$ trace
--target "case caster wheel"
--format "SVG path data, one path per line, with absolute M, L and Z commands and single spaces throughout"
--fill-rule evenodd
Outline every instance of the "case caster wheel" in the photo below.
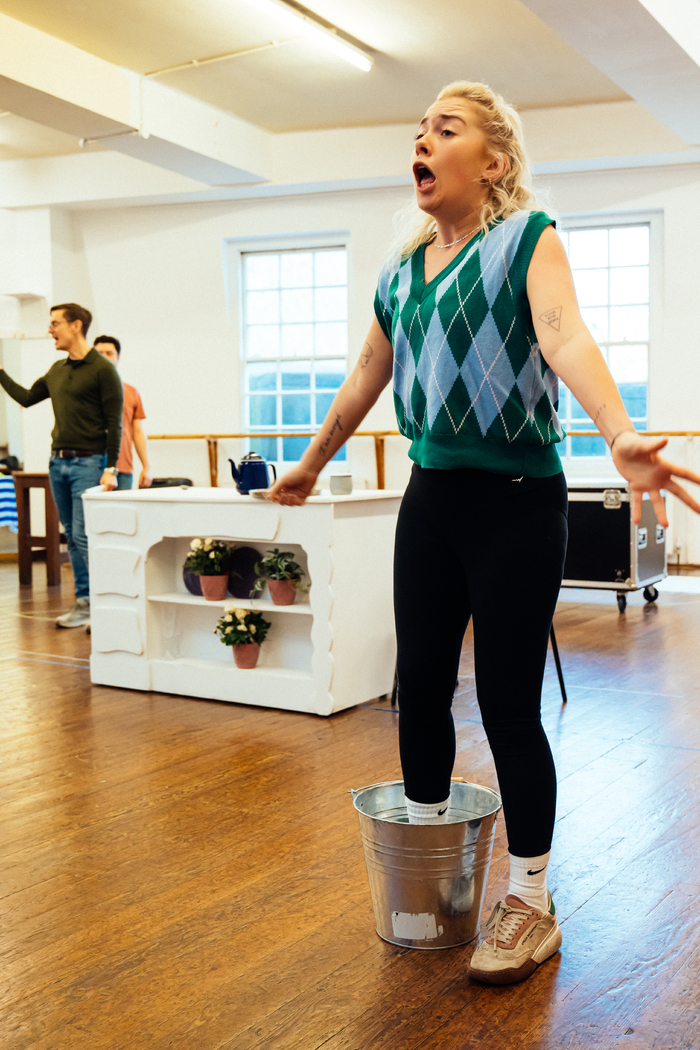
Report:
M 656 601 L 658 597 L 659 593 L 656 587 L 652 585 L 650 585 L 644 588 L 643 593 L 645 599 L 648 603 L 652 603 Z
M 617 602 L 620 613 L 624 613 L 626 609 L 627 602 L 627 598 L 625 592 L 617 592 L 616 599 L 617 597 Z

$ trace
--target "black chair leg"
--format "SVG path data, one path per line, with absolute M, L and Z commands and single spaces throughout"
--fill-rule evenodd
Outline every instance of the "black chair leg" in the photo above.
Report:
M 565 705 L 568 701 L 558 649 L 554 627 L 552 623 L 550 630 L 550 636 L 554 658 L 562 696 L 562 700 Z

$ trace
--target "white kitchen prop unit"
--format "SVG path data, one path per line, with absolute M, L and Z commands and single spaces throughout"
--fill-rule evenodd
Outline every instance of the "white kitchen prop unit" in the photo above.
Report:
M 396 653 L 392 601 L 392 564 L 395 525 L 402 493 L 391 491 L 366 491 L 344 496 L 323 495 L 310 498 L 303 507 L 285 507 L 239 494 L 233 489 L 188 487 L 105 492 L 96 487 L 83 495 L 89 545 L 92 641 L 91 676 L 93 683 L 327 715 L 373 699 L 392 690 Z M 292 551 L 306 573 L 307 593 L 299 593 L 293 606 L 276 606 L 265 596 L 256 599 L 230 598 L 216 602 L 191 594 L 184 585 L 182 568 L 193 538 L 215 537 L 264 552 L 275 547 Z M 255 669 L 236 669 L 231 650 L 212 632 L 227 603 L 261 610 L 272 625 Z

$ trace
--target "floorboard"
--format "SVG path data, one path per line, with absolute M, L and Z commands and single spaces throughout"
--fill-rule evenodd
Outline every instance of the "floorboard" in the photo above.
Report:
M 656 605 L 631 604 L 621 616 L 614 601 L 561 601 L 555 622 L 570 703 L 563 705 L 553 662 L 547 665 L 542 714 L 560 774 L 558 814 L 550 873 L 564 937 L 563 950 L 523 985 L 494 989 L 469 981 L 465 970 L 474 945 L 436 952 L 404 950 L 376 936 L 351 788 L 399 777 L 396 713 L 384 698 L 328 718 L 90 685 L 88 665 L 90 638 L 81 631 L 56 631 L 52 620 L 70 601 L 70 573 L 60 589 L 45 587 L 45 566 L 36 565 L 34 587 L 18 589 L 16 564 L 0 562 L 0 674 L 3 714 L 0 760 L 2 979 L 0 986 L 0 1047 L 4 1050 L 488 1050 L 605 1050 L 696 1050 L 700 1045 L 700 928 L 697 921 L 700 886 L 700 720 L 698 716 L 700 596 L 663 592 Z M 479 716 L 470 634 L 466 636 L 454 706 L 458 749 L 455 774 L 496 788 L 494 769 Z M 489 909 L 507 885 L 507 844 L 499 819 L 487 895 Z

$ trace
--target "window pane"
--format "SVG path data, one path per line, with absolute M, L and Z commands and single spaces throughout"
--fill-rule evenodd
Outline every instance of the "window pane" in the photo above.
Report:
M 317 355 L 347 355 L 347 326 L 345 322 L 338 322 L 334 323 L 324 323 L 315 325 L 315 351 Z
M 646 383 L 619 383 L 619 388 L 625 407 L 632 418 L 637 417 L 646 417 L 647 409 L 647 387 Z
M 599 306 L 606 305 L 608 301 L 608 269 L 582 270 L 574 271 L 574 281 L 577 296 L 580 306 Z
M 313 355 L 314 345 L 314 326 L 310 324 L 296 324 L 292 325 L 283 325 L 282 330 L 282 357 L 309 357 Z
M 299 437 L 295 438 L 283 438 L 282 442 L 283 450 L 283 459 L 287 462 L 298 462 L 302 457 L 310 442 L 310 438 Z
M 251 391 L 275 391 L 276 387 L 276 381 L 277 367 L 276 362 L 261 364 L 251 364 L 246 367 L 246 375 L 248 382 L 248 389 Z
M 648 379 L 648 354 L 646 346 L 614 346 L 609 349 L 609 362 L 612 375 L 618 384 L 627 383 L 646 383 Z
M 575 437 L 570 439 L 571 443 L 571 453 L 572 457 L 594 456 L 601 457 L 605 455 L 606 447 L 606 441 L 601 437 Z
M 582 317 L 596 342 L 608 342 L 608 309 L 604 307 L 590 308 L 581 309 Z
M 245 258 L 245 285 L 248 290 L 269 289 L 279 287 L 279 256 L 275 254 L 246 254 Z
M 578 421 L 584 421 L 592 426 L 592 422 L 587 413 L 579 403 L 571 392 L 570 394 L 570 418 L 575 419 Z M 583 427 L 576 427 L 579 429 L 583 429 Z
M 315 425 L 320 426 L 323 422 L 330 408 L 335 395 L 332 393 L 327 393 L 323 394 L 316 394 L 315 398 L 316 414 Z
M 583 268 L 604 267 L 608 266 L 608 230 L 580 230 L 569 232 L 569 258 L 572 268 Z
M 638 227 L 623 227 L 610 229 L 610 266 L 642 265 L 649 263 L 649 227 L 645 226 Z
M 649 270 L 647 266 L 614 269 L 610 270 L 610 286 L 611 304 L 643 303 L 649 302 Z
M 336 390 L 341 386 L 346 374 L 346 365 L 344 360 L 327 360 L 325 361 L 317 361 L 315 365 L 315 380 L 316 390 L 325 389 Z
M 285 362 L 281 363 L 281 386 L 282 390 L 309 390 L 310 386 L 310 371 L 311 367 L 310 362 Z
M 290 252 L 281 256 L 281 287 L 288 288 L 312 287 L 313 282 L 313 258 L 312 253 Z
M 341 288 L 324 288 L 316 289 L 314 294 L 315 304 L 315 320 L 320 321 L 341 321 L 347 319 L 347 293 L 345 287 Z
M 281 293 L 282 303 L 282 321 L 286 323 L 313 321 L 313 292 L 309 289 L 296 289 L 294 290 L 286 290 Z
M 274 461 L 278 459 L 277 446 L 277 438 L 259 438 L 250 440 L 250 450 L 257 453 L 268 461 Z
M 262 324 L 276 324 L 279 320 L 279 293 L 275 291 L 254 291 L 248 293 L 246 299 L 246 320 L 249 325 Z
M 309 393 L 304 394 L 286 394 L 282 395 L 282 425 L 288 425 L 297 426 L 303 429 L 310 426 L 311 420 L 311 398 Z
M 272 427 L 276 425 L 276 395 L 254 394 L 249 395 L 249 425 L 252 427 Z
M 315 283 L 320 286 L 347 285 L 347 258 L 345 249 L 332 251 L 315 252 Z
M 276 357 L 279 353 L 279 327 L 275 325 L 251 325 L 247 327 L 246 338 L 247 357 Z
M 643 306 L 611 307 L 610 312 L 610 339 L 614 342 L 649 340 L 649 306 Z

